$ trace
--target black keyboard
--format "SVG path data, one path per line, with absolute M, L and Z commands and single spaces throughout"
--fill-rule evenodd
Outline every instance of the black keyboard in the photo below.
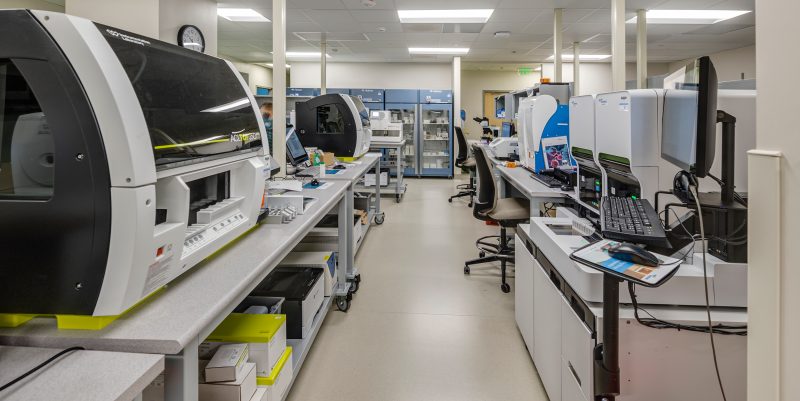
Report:
M 542 183 L 550 188 L 560 188 L 564 183 L 551 175 L 541 174 L 534 174 L 529 175 L 533 178 Z
M 647 200 L 635 199 L 628 197 L 615 197 L 603 197 L 601 204 L 601 231 L 604 238 L 628 242 L 665 247 L 669 247 L 669 243 L 657 212 Z

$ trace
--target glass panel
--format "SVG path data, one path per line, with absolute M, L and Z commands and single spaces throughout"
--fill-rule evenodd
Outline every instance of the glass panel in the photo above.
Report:
M 336 104 L 326 105 L 316 108 L 317 118 L 317 134 L 343 134 L 345 130 L 344 127 L 344 122 L 342 114 Z
M 415 125 L 416 119 L 414 106 L 409 105 L 407 108 L 398 108 L 388 109 L 391 113 L 391 121 L 393 122 L 402 123 L 403 135 L 406 141 L 403 149 L 404 155 L 404 166 L 407 168 L 414 168 L 416 155 L 415 136 Z
M 162 168 L 173 163 L 190 160 L 199 161 L 228 156 L 230 152 L 259 150 L 262 146 L 259 126 L 260 122 L 253 110 L 246 91 L 240 83 L 238 77 L 223 60 L 149 38 L 97 24 L 125 70 L 141 105 L 153 145 L 156 164 Z
M 363 103 L 359 98 L 351 96 L 352 101 L 353 101 L 362 123 L 362 127 L 369 127 L 369 110 L 365 107 Z
M 450 164 L 449 136 L 450 128 L 450 110 L 423 109 L 422 120 L 423 142 L 423 168 L 428 169 L 444 169 L 449 168 Z
M 54 168 L 54 142 L 44 114 L 33 92 L 16 66 L 9 59 L 0 59 L 0 198 L 24 198 L 42 200 L 50 199 L 53 194 Z

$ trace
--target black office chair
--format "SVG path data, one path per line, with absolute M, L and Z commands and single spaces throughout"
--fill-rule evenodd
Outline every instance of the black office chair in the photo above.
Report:
M 529 221 L 530 217 L 529 201 L 516 198 L 498 198 L 497 185 L 485 146 L 473 145 L 473 153 L 476 161 L 477 181 L 477 198 L 474 203 L 473 213 L 474 217 L 480 220 L 497 222 L 500 226 L 500 235 L 488 236 L 480 238 L 476 241 L 476 247 L 480 250 L 479 258 L 471 260 L 465 262 L 464 273 L 469 274 L 471 265 L 499 261 L 501 265 L 502 282 L 501 287 L 502 291 L 506 293 L 510 292 L 510 287 L 506 281 L 507 271 L 506 264 L 514 261 L 514 248 L 509 242 L 510 238 L 507 234 L 507 228 Z M 497 243 L 490 242 L 490 238 L 497 238 Z
M 456 136 L 458 144 L 458 154 L 455 161 L 455 167 L 469 170 L 470 179 L 468 184 L 462 184 L 455 187 L 460 191 L 455 195 L 451 196 L 448 200 L 450 203 L 455 198 L 459 198 L 469 196 L 469 207 L 473 207 L 473 199 L 476 194 L 474 183 L 475 167 L 476 163 L 474 158 L 469 157 L 469 148 L 461 127 L 455 127 Z

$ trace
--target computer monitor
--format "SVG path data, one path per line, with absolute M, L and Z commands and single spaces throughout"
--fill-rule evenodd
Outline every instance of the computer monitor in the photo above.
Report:
M 309 160 L 308 154 L 299 139 L 295 131 L 294 127 L 289 127 L 287 130 L 286 141 L 287 157 L 287 161 L 295 167 Z
M 511 137 L 514 133 L 514 128 L 512 123 L 508 122 L 503 122 L 502 125 L 501 137 L 505 137 L 506 138 Z
M 663 111 L 661 157 L 700 178 L 707 176 L 714 161 L 717 117 L 717 78 L 715 68 L 709 57 L 705 56 L 693 61 L 665 78 L 664 83 L 665 93 Z

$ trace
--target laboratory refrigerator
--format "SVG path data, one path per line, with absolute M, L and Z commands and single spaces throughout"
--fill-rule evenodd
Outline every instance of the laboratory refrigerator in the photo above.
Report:
M 452 124 L 453 120 L 452 101 L 452 92 L 448 90 L 386 90 L 385 96 L 385 109 L 389 111 L 393 122 L 399 122 L 403 124 L 403 130 L 406 141 L 404 148 L 404 175 L 409 176 L 432 177 L 453 177 L 452 140 Z

